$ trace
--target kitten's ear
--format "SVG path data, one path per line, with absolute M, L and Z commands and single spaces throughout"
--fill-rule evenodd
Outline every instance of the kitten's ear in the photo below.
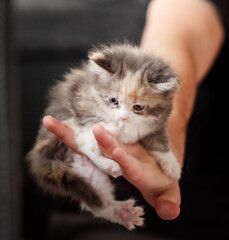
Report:
M 156 83 L 154 84 L 155 88 L 161 91 L 172 91 L 176 90 L 179 86 L 179 83 L 176 77 L 173 77 L 169 78 L 166 82 Z
M 110 59 L 107 58 L 103 53 L 99 52 L 93 52 L 95 53 L 90 53 L 89 56 L 91 67 L 93 67 L 93 70 L 101 71 L 101 68 L 112 74 L 114 74 L 114 70 L 113 72 L 112 67 Z

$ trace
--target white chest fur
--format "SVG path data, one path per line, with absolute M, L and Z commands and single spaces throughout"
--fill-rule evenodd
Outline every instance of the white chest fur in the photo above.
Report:
M 153 126 L 152 121 L 151 124 L 147 123 L 147 121 L 142 121 L 141 124 L 133 122 L 128 122 L 129 121 L 119 124 L 119 133 L 117 137 L 117 139 L 121 142 L 125 144 L 129 144 L 138 142 L 141 138 L 149 134 L 154 131 L 156 126 Z

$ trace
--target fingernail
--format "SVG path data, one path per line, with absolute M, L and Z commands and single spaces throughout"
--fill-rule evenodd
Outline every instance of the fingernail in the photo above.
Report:
M 43 119 L 43 125 L 47 128 L 48 128 L 49 131 L 49 128 L 53 126 L 53 123 L 57 122 L 56 121 L 56 119 L 49 115 L 47 117 L 46 115 Z
M 43 123 L 47 123 L 45 124 L 50 123 L 51 119 L 51 116 L 45 116 L 43 119 Z
M 93 132 L 97 132 L 97 133 L 102 130 L 102 128 L 99 124 L 95 124 L 93 127 Z

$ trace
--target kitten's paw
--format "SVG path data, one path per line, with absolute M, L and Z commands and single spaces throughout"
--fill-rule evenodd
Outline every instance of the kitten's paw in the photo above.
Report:
M 172 163 L 171 163 L 169 167 L 165 169 L 165 173 L 171 178 L 175 180 L 179 180 L 181 176 L 181 169 L 180 165 L 177 160 L 175 161 Z
M 108 125 L 104 126 L 106 130 L 110 132 L 113 136 L 117 136 L 119 131 L 117 127 L 112 124 L 113 125 Z
M 135 201 L 131 199 L 126 201 L 125 201 L 119 211 L 119 215 L 121 222 L 121 224 L 130 230 L 135 229 L 135 226 L 143 226 L 144 222 L 144 218 L 142 216 L 144 215 L 144 211 L 142 207 L 137 206 L 133 206 L 135 205 Z
M 181 167 L 177 159 L 171 151 L 165 153 L 161 152 L 155 152 L 153 153 L 160 166 L 165 173 L 166 175 L 175 180 L 179 180 L 179 179 L 181 175 Z
M 122 171 L 120 167 L 115 161 L 109 159 L 105 160 L 108 162 L 105 164 L 104 171 L 113 177 L 116 178 L 122 175 Z

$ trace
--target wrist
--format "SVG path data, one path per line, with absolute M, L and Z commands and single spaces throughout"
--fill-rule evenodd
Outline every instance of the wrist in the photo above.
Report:
M 171 150 L 177 158 L 178 162 L 180 163 L 181 167 L 183 166 L 183 162 L 185 150 L 186 137 L 187 123 L 184 117 L 179 113 L 172 112 L 172 114 L 170 115 L 167 127 L 168 136 Z

